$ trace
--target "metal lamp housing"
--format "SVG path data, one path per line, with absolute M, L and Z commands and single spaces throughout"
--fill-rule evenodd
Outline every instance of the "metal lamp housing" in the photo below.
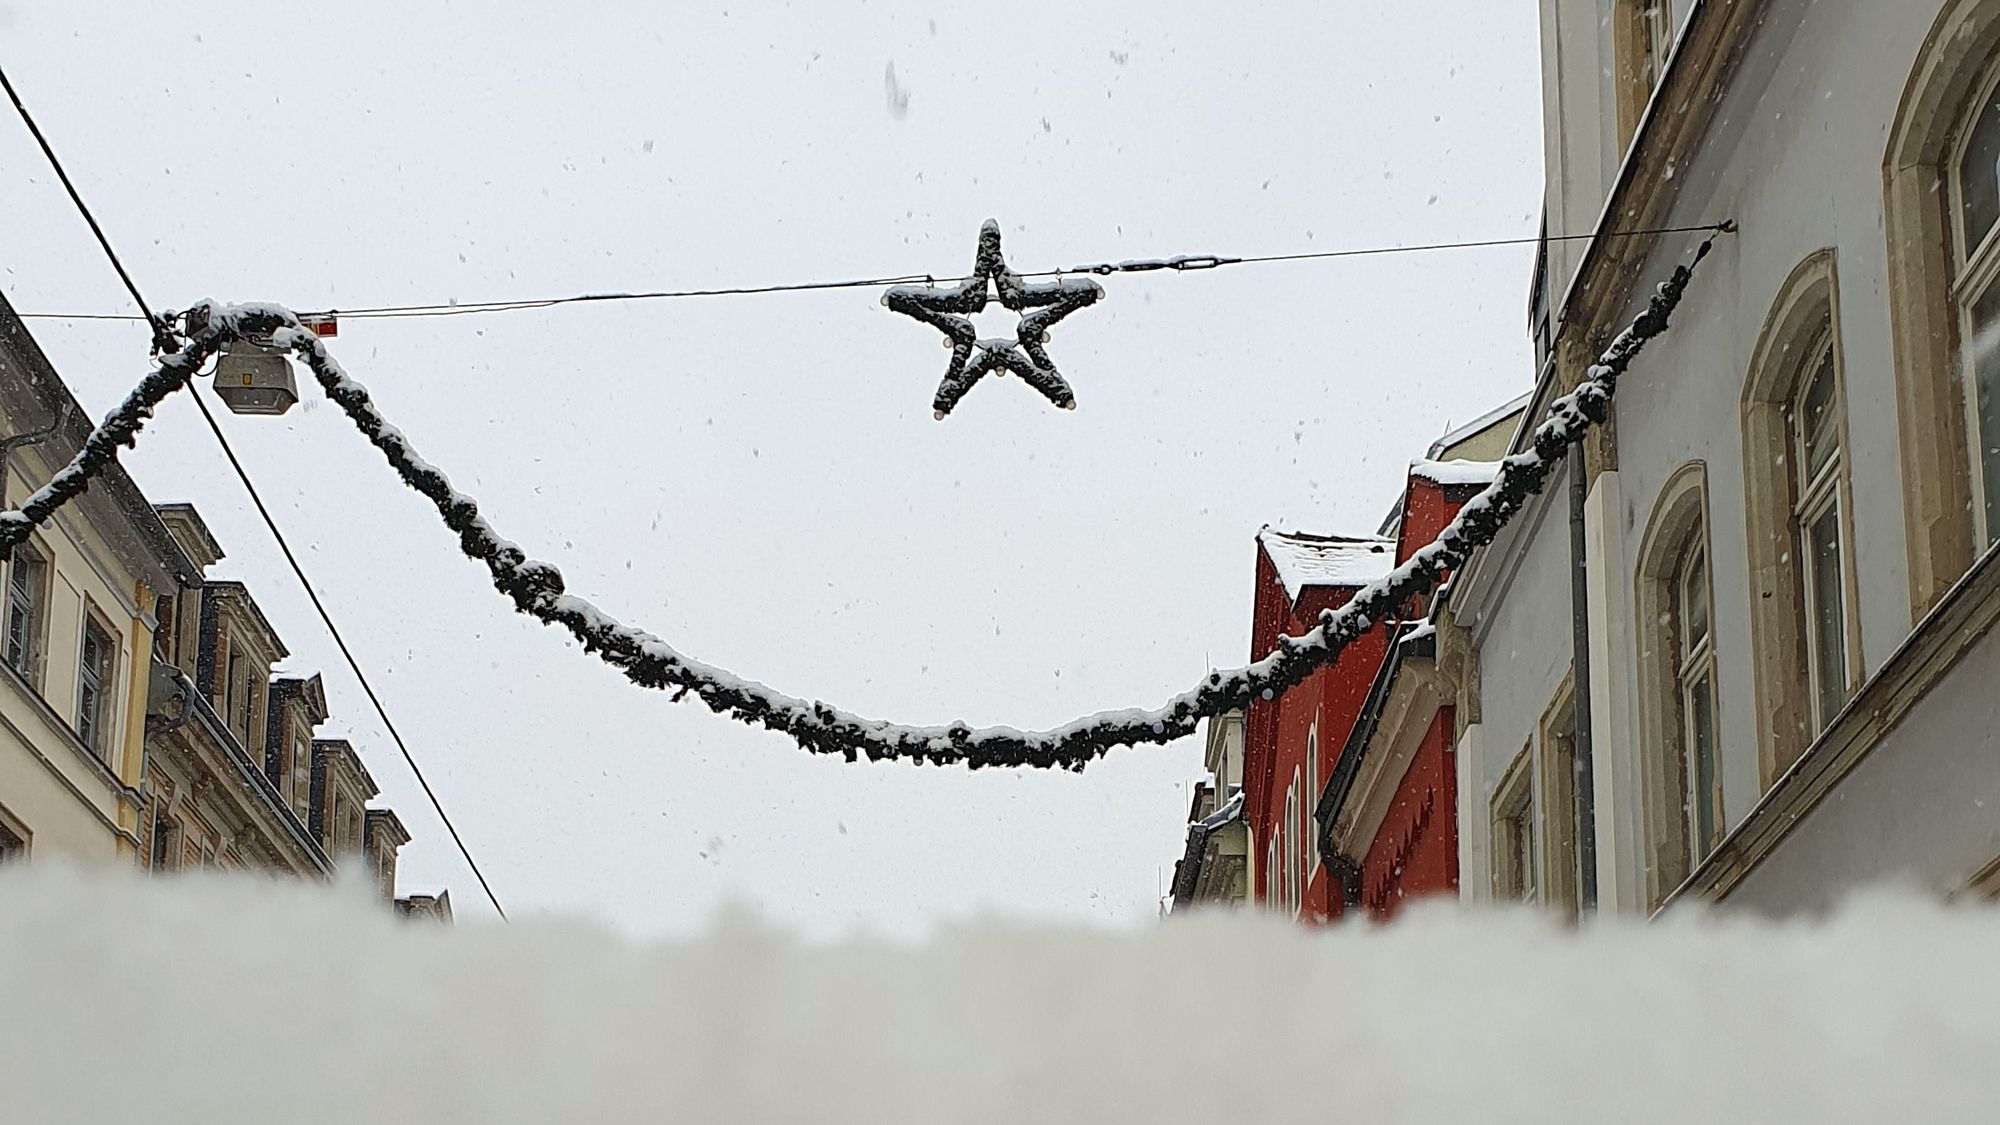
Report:
M 213 379 L 213 389 L 233 413 L 249 415 L 283 415 L 298 401 L 298 391 L 291 367 L 281 350 L 249 340 L 238 340 L 227 343 L 218 357 Z

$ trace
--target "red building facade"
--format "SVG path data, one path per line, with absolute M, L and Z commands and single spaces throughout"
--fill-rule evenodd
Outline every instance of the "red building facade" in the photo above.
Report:
M 1359 909 L 1386 918 L 1410 897 L 1455 891 L 1457 883 L 1455 728 L 1450 696 L 1436 676 L 1427 604 L 1416 604 L 1404 620 L 1379 623 L 1299 685 L 1275 698 L 1252 700 L 1245 723 L 1242 790 L 1249 841 L 1251 900 L 1307 921 L 1325 921 Z M 1465 502 L 1490 480 L 1493 466 L 1462 461 L 1413 465 L 1401 503 L 1389 522 L 1394 538 L 1353 538 L 1261 530 L 1258 539 L 1251 657 L 1258 660 L 1274 650 L 1279 636 L 1306 633 L 1324 610 L 1337 608 L 1437 536 Z
M 1341 895 L 1329 882 L 1313 842 L 1312 808 L 1333 767 L 1333 757 L 1358 715 L 1386 648 L 1386 634 L 1379 625 L 1292 689 L 1272 699 L 1253 699 L 1247 713 L 1244 759 L 1245 818 L 1250 832 L 1251 900 L 1309 920 L 1323 920 L 1338 912 Z M 1394 563 L 1394 540 L 1283 533 L 1267 527 L 1258 534 L 1251 659 L 1260 659 L 1274 651 L 1279 635 L 1302 635 L 1315 624 L 1321 611 L 1341 607 L 1363 586 L 1387 573 Z
M 1316 844 L 1323 866 L 1336 875 L 1343 891 L 1336 913 L 1357 909 L 1377 918 L 1390 918 L 1406 901 L 1428 895 L 1455 894 L 1458 882 L 1456 727 L 1452 693 L 1438 674 L 1429 601 L 1409 607 L 1407 619 L 1386 625 L 1385 651 L 1354 722 L 1348 728 L 1332 772 L 1315 805 Z M 1396 560 L 1400 563 L 1436 538 L 1468 500 L 1490 483 L 1494 465 L 1420 462 L 1412 467 L 1397 518 Z

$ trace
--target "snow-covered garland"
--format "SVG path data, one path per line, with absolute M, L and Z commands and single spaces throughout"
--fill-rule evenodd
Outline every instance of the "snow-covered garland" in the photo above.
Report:
M 1211 673 L 1201 684 L 1158 709 L 1102 712 L 1041 733 L 963 725 L 913 727 L 858 717 L 820 703 L 794 698 L 683 656 L 659 638 L 617 621 L 570 593 L 555 566 L 532 559 L 488 525 L 471 498 L 455 490 L 376 409 L 365 389 L 347 376 L 322 343 L 285 308 L 272 305 L 198 305 L 187 314 L 187 344 L 163 357 L 158 368 L 95 430 L 75 459 L 16 511 L 0 513 L 0 552 L 11 549 L 130 445 L 158 402 L 183 386 L 228 339 L 262 336 L 300 356 L 328 394 L 386 457 L 405 483 L 431 500 L 467 555 L 487 565 L 495 587 L 526 614 L 564 629 L 640 686 L 695 694 L 712 709 L 742 722 L 783 732 L 810 752 L 948 765 L 1081 768 L 1116 746 L 1168 742 L 1194 733 L 1201 719 L 1283 692 L 1332 659 L 1377 621 L 1390 619 L 1479 547 L 1487 544 L 1543 485 L 1570 446 L 1605 418 L 1619 378 L 1647 342 L 1664 331 L 1697 265 L 1713 247 L 1713 235 L 1657 289 L 1644 313 L 1612 342 L 1575 392 L 1555 400 L 1527 450 L 1506 459 L 1492 484 L 1466 504 L 1438 538 L 1340 608 L 1322 613 L 1318 626 L 1300 637 L 1281 637 L 1273 654 L 1240 670 Z

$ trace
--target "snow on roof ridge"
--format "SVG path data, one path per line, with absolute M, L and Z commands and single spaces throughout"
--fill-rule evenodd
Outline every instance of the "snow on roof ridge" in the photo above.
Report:
M 1489 485 L 1497 478 L 1501 461 L 1474 461 L 1462 459 L 1443 461 L 1420 459 L 1411 462 L 1409 470 L 1411 476 L 1420 478 L 1441 486 L 1458 485 Z
M 1283 531 L 1267 525 L 1257 533 L 1260 547 L 1271 561 L 1290 598 L 1295 601 L 1309 587 L 1361 587 L 1388 573 L 1395 565 L 1395 541 L 1383 538 L 1342 536 Z

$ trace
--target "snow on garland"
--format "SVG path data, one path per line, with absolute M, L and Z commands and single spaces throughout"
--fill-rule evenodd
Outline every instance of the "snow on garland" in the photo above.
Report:
M 201 304 L 186 313 L 188 343 L 163 357 L 157 369 L 95 430 L 73 461 L 15 511 L 0 513 L 0 551 L 8 551 L 116 458 L 118 446 L 131 444 L 158 402 L 183 386 L 227 340 L 254 335 L 294 352 L 307 364 L 327 394 L 380 450 L 407 485 L 430 499 L 469 557 L 487 565 L 494 586 L 522 612 L 565 630 L 640 686 L 697 695 L 713 712 L 786 734 L 809 752 L 944 765 L 1061 767 L 1078 771 L 1116 746 L 1169 742 L 1194 733 L 1200 720 L 1283 692 L 1338 655 L 1346 645 L 1432 587 L 1474 549 L 1487 544 L 1544 484 L 1569 447 L 1605 418 L 1619 378 L 1648 341 L 1663 332 L 1699 263 L 1713 247 L 1713 235 L 1652 294 L 1647 310 L 1612 342 L 1575 391 L 1555 400 L 1527 449 L 1504 460 L 1493 483 L 1470 500 L 1435 540 L 1338 609 L 1322 612 L 1317 627 L 1298 637 L 1280 636 L 1274 653 L 1240 670 L 1211 673 L 1202 683 L 1156 710 L 1104 711 L 1043 732 L 966 725 L 908 726 L 854 716 L 823 703 L 790 697 L 682 655 L 658 637 L 617 621 L 566 589 L 555 566 L 532 559 L 491 527 L 471 498 L 455 490 L 376 409 L 364 387 L 348 377 L 320 340 L 282 306 Z
M 1047 283 L 1025 283 L 1003 260 L 1000 226 L 991 218 L 982 225 L 973 274 L 954 288 L 903 285 L 890 288 L 881 299 L 886 308 L 940 328 L 953 355 L 934 398 L 934 417 L 941 421 L 985 374 L 1014 372 L 1060 409 L 1075 409 L 1075 395 L 1046 352 L 1047 329 L 1071 313 L 1096 302 L 1104 292 L 1089 278 L 1063 278 Z M 980 339 L 972 322 L 964 315 L 983 311 L 989 299 L 989 279 L 1001 305 L 1013 312 L 1028 312 L 1018 321 L 1015 339 Z

